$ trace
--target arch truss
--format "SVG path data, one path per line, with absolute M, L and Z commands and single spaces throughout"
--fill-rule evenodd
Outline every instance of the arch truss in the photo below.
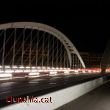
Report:
M 16 23 L 12 23 L 2 24 L 0 26 L 0 67 L 1 71 L 4 71 L 9 68 L 10 70 L 15 72 L 15 71 L 19 69 L 19 68 L 24 70 L 23 71 L 27 69 L 31 70 L 35 67 L 37 71 L 40 68 L 85 68 L 84 62 L 83 61 L 77 50 L 70 40 L 62 33 L 56 29 L 50 26 L 43 24 L 39 23 L 27 22 L 14 22 Z

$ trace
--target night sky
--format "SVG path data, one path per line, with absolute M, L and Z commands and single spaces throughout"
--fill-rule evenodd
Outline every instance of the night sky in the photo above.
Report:
M 68 1 L 68 2 L 63 1 L 63 2 L 52 1 L 48 2 L 44 1 L 33 3 L 35 2 L 27 2 L 27 1 L 19 3 L 19 2 L 12 3 L 6 4 L 7 3 L 0 4 L 0 23 L 5 23 L 19 21 L 28 21 L 44 23 L 54 27 L 64 33 L 73 43 L 79 51 L 95 52 L 100 53 L 98 52 L 103 52 L 107 42 L 110 36 L 110 32 L 109 27 L 110 22 L 109 19 L 105 19 L 104 15 L 102 13 L 102 1 L 100 0 L 100 2 L 96 2 L 93 0 L 92 1 L 84 2 L 80 2 L 78 1 L 73 3 Z

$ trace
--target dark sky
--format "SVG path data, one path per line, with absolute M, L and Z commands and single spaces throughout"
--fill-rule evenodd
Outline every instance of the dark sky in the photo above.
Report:
M 28 21 L 39 22 L 47 24 L 52 26 L 58 29 L 66 35 L 74 44 L 79 51 L 99 52 L 103 52 L 104 49 L 107 41 L 109 39 L 110 35 L 109 25 L 110 23 L 109 19 L 106 19 L 103 13 L 103 5 L 102 0 L 101 0 L 98 2 L 94 1 L 96 0 L 82 2 L 77 0 L 76 2 L 62 1 L 60 2 L 55 1 L 55 2 L 51 0 L 50 2 L 43 1 L 39 2 L 28 2 L 26 1 L 21 3 L 16 1 L 14 4 L 14 2 L 10 3 L 6 3 L 0 4 L 0 23 L 4 23 L 18 21 Z

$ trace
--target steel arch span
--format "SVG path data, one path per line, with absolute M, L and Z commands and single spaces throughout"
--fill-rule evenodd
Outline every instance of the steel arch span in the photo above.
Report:
M 51 35 L 49 36 L 53 36 L 59 40 L 63 45 L 67 53 L 69 64 L 70 68 L 75 68 L 76 64 L 76 62 L 78 62 L 78 64 L 81 65 L 76 68 L 83 68 L 81 67 L 85 68 L 85 65 L 79 53 L 73 44 L 63 33 L 56 29 L 52 27 L 45 24 L 30 22 L 13 22 L 15 23 L 11 23 L 1 24 L 0 26 L 0 30 L 3 35 L 1 36 L 4 37 L 2 40 L 3 43 L 1 47 L 2 47 L 1 50 L 2 55 L 1 56 L 2 61 L 1 62 L 2 66 L 6 65 L 5 64 L 5 60 L 4 58 L 6 57 L 5 53 L 8 49 L 6 51 L 5 47 L 6 49 L 6 43 L 10 40 L 10 36 L 9 38 L 5 37 L 7 36 L 7 30 L 12 29 L 14 29 L 14 32 L 10 33 L 14 36 L 11 40 L 12 44 L 10 43 L 7 45 L 12 45 L 12 47 L 10 47 L 10 53 L 13 53 L 9 55 L 12 56 L 11 64 L 14 65 L 15 63 L 15 58 L 16 58 L 15 54 L 17 49 L 16 42 L 17 42 L 15 37 L 17 33 L 17 29 L 23 29 L 22 38 L 24 38 L 21 44 L 18 44 L 22 46 L 21 51 L 22 49 L 21 56 L 21 66 L 24 66 L 22 65 L 23 63 L 23 55 L 25 54 L 24 49 L 25 48 L 24 45 L 26 38 L 23 37 L 26 37 L 26 30 L 31 30 L 30 33 L 29 47 L 28 51 L 29 49 L 29 53 L 28 57 L 29 55 L 28 61 L 29 59 L 29 67 L 31 64 L 30 65 L 32 54 L 31 56 L 32 52 L 32 48 L 31 50 L 33 44 L 34 43 L 30 41 L 34 38 L 32 38 L 33 30 L 35 30 L 42 31 L 43 33 L 42 37 L 43 36 L 45 35 L 46 37 L 45 33 L 47 33 Z M 41 48 L 43 52 L 46 50 L 44 49 L 45 45 L 44 42 L 43 45 Z M 48 45 L 53 45 L 54 41 L 53 40 L 51 44 Z M 46 40 L 47 39 L 43 39 L 42 43 L 43 42 Z M 56 52 L 53 52 L 53 56 L 55 53 Z M 56 59 L 52 60 L 55 61 L 55 60 Z M 55 50 L 55 45 L 54 48 Z M 42 54 L 43 55 L 44 53 L 42 53 Z M 64 53 L 63 51 L 62 53 Z M 36 57 L 35 55 L 34 57 Z M 62 60 L 64 60 L 63 58 Z M 76 59 L 77 61 L 75 61 Z M 28 40 L 27 41 L 28 43 Z M 43 61 L 42 62 L 43 64 Z

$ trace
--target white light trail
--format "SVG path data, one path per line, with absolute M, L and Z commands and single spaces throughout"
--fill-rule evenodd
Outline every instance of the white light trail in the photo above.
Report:
M 2 78 L 7 77 L 12 77 L 12 74 L 10 74 L 2 73 L 4 74 L 0 74 L 0 78 L 1 78 L 4 77 Z
M 32 73 L 29 73 L 29 75 L 39 75 L 41 73 L 38 72 L 34 73 L 30 72 Z

